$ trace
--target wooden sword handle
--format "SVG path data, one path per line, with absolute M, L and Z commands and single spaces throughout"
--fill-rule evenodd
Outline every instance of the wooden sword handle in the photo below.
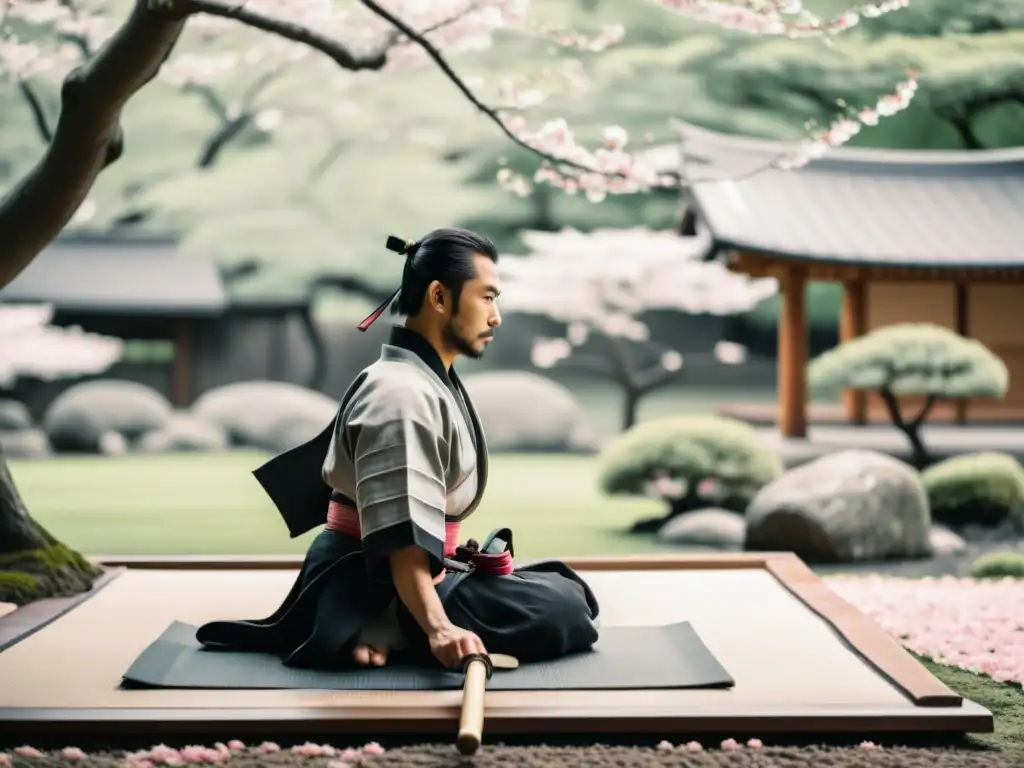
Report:
M 465 676 L 459 729 L 456 745 L 462 755 L 473 755 L 479 748 L 482 741 L 484 714 L 484 694 L 487 681 L 491 675 L 493 668 L 489 657 L 478 654 L 471 654 L 464 659 L 463 666 Z

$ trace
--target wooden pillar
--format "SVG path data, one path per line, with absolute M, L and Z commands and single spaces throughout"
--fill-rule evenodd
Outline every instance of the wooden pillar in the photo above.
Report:
M 806 437 L 807 419 L 806 415 L 807 401 L 806 369 L 807 363 L 807 330 L 805 310 L 805 297 L 806 275 L 802 267 L 789 267 L 780 279 L 782 298 L 778 332 L 779 429 L 784 437 Z
M 955 286 L 956 322 L 956 332 L 964 337 L 969 337 L 969 288 L 966 283 L 958 282 Z M 969 399 L 963 398 L 955 401 L 955 422 L 959 424 L 966 424 L 969 407 Z
M 192 336 L 189 321 L 184 319 L 175 320 L 174 342 L 174 349 L 171 374 L 171 394 L 172 404 L 177 408 L 186 408 L 190 403 L 190 388 L 192 349 Z
M 867 284 L 862 280 L 844 282 L 844 287 L 840 325 L 840 340 L 843 344 L 867 333 Z M 842 395 L 845 414 L 849 422 L 862 425 L 867 422 L 867 393 L 861 390 L 845 390 Z

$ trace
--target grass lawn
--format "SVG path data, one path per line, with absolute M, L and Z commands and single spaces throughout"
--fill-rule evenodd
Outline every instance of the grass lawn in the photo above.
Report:
M 257 452 L 232 452 L 223 454 L 107 457 L 73 457 L 11 462 L 12 473 L 31 514 L 65 543 L 87 554 L 196 554 L 282 554 L 303 552 L 314 532 L 292 541 L 272 504 L 250 472 L 267 458 Z M 633 554 L 653 551 L 657 545 L 643 538 L 622 535 L 622 530 L 637 518 L 661 513 L 662 506 L 647 499 L 605 497 L 597 489 L 597 466 L 594 458 L 544 455 L 493 455 L 485 502 L 465 525 L 466 536 L 482 537 L 495 528 L 508 525 L 515 533 L 516 550 L 526 559 L 563 556 Z

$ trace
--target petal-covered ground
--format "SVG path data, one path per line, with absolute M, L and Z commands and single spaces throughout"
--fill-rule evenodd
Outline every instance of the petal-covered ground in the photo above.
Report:
M 877 622 L 908 649 L 940 663 L 987 675 L 998 681 L 1024 684 L 1024 579 L 983 580 L 961 579 L 952 577 L 913 579 L 878 576 L 864 577 L 834 577 L 826 579 L 831 589 Z

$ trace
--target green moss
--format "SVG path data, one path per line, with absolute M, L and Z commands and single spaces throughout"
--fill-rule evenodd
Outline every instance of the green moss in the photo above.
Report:
M 970 569 L 970 577 L 979 579 L 1019 578 L 1024 579 L 1024 554 L 1013 552 L 997 552 L 981 556 L 972 563 Z
M 41 597 L 42 582 L 39 578 L 31 574 L 15 571 L 0 570 L 0 602 L 10 602 L 19 605 L 23 605 Z
M 48 597 L 74 595 L 89 589 L 93 581 L 103 571 L 80 555 L 59 542 L 48 547 L 9 553 L 0 556 L 0 601 L 22 605 L 37 599 Z
M 680 416 L 643 422 L 629 430 L 608 446 L 603 455 L 599 481 L 601 489 L 608 494 L 643 495 L 645 484 L 660 472 L 675 480 L 683 481 L 690 495 L 703 479 L 715 479 L 721 484 L 721 495 L 707 503 L 742 512 L 760 489 L 781 475 L 783 466 L 780 458 L 762 442 L 751 426 L 738 420 L 713 416 Z
M 938 664 L 928 658 L 913 655 L 934 675 L 958 694 L 988 709 L 994 716 L 995 732 L 991 734 L 977 734 L 969 736 L 969 741 L 978 746 L 997 751 L 1008 760 L 1007 765 L 1024 765 L 1024 692 L 1019 685 L 1000 683 L 986 676 L 949 666 Z
M 922 479 L 929 498 L 933 520 L 955 526 L 969 524 L 996 525 L 1011 514 L 1024 515 L 1024 468 L 1013 456 L 992 452 L 984 452 L 951 458 L 936 464 L 922 472 Z

